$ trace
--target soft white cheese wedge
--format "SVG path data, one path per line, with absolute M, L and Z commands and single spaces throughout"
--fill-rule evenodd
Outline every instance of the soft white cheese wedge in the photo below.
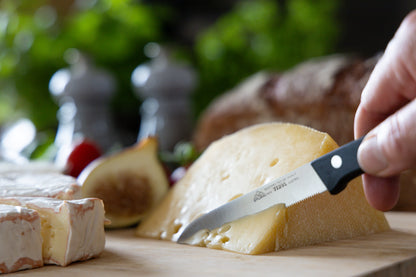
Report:
M 87 198 L 75 200 L 61 200 L 49 198 L 37 197 L 10 197 L 8 198 L 0 198 L 0 204 L 6 204 L 26 207 L 37 211 L 41 217 L 43 244 L 43 260 L 45 264 L 55 264 L 65 266 L 76 261 L 86 260 L 99 255 L 103 251 L 105 244 L 105 239 L 104 224 L 105 220 L 104 213 L 104 207 L 102 201 L 97 198 Z
M 81 187 L 75 178 L 56 172 L 48 172 L 38 171 L 40 172 L 32 171 L 24 172 L 16 170 L 6 171 L 0 172 L 0 197 L 20 196 L 29 197 L 50 197 L 60 199 L 78 199 L 82 198 L 81 191 Z
M 54 163 L 41 161 L 31 161 L 24 163 L 15 163 L 3 161 L 0 161 L 0 174 L 10 172 L 30 172 L 41 173 L 39 172 L 46 173 L 62 173 L 63 169 L 55 165 Z
M 39 214 L 34 210 L 8 205 L 0 205 L 0 273 L 7 273 L 25 269 L 29 269 L 39 267 L 43 265 L 42 252 L 41 222 Z

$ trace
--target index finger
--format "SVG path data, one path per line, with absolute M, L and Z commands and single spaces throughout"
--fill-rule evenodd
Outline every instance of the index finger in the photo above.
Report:
M 363 91 L 360 105 L 357 111 L 355 122 L 355 136 L 359 137 L 365 134 L 412 99 L 416 98 L 416 10 L 407 16 L 386 49 L 385 53 L 373 71 L 366 86 Z

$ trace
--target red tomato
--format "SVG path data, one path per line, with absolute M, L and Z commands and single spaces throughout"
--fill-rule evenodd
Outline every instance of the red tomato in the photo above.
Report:
M 66 169 L 66 174 L 70 175 L 74 177 L 78 177 L 82 170 L 91 162 L 97 158 L 101 156 L 101 150 L 92 142 L 87 140 L 83 140 L 83 141 L 76 145 L 73 149 L 67 160 Z

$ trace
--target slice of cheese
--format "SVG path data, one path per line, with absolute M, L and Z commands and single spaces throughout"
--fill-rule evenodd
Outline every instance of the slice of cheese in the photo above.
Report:
M 15 163 L 4 161 L 0 161 L 0 174 L 14 172 L 18 172 L 22 173 L 22 172 L 45 173 L 62 173 L 63 169 L 58 167 L 55 163 L 48 162 L 42 161 L 31 161 L 33 160 L 23 163 Z
M 0 197 L 20 196 L 41 197 L 49 197 L 66 200 L 75 199 L 80 199 L 82 196 L 81 191 L 81 187 L 75 178 L 57 172 L 33 171 L 28 171 L 28 172 L 16 170 L 11 170 L 9 171 L 4 171 L 0 172 Z
M 105 244 L 104 221 L 104 209 L 102 201 L 96 198 L 88 198 L 76 200 L 59 200 L 50 198 L 36 197 L 10 197 L 8 198 L 0 198 L 0 204 L 5 204 L 26 207 L 37 211 L 41 218 L 41 230 L 43 241 L 43 260 L 45 264 L 55 264 L 65 266 L 73 262 L 89 259 L 97 256 L 103 251 Z
M 139 225 L 136 235 L 175 241 L 186 226 L 196 218 L 292 170 L 338 147 L 329 135 L 300 125 L 277 123 L 268 123 L 247 128 L 214 142 L 189 169 L 186 175 L 175 186 L 160 205 Z M 341 194 L 333 196 L 326 192 L 314 196 L 287 208 L 281 205 L 277 205 L 257 214 L 236 221 L 208 233 L 200 232 L 192 238 L 192 244 L 248 254 L 257 254 L 284 249 L 314 244 L 326 241 L 349 238 L 387 230 L 389 227 L 383 213 L 377 211 L 368 205 L 364 196 L 360 178 L 355 178 Z
M 39 215 L 36 211 L 29 209 L 7 205 L 0 205 L 0 273 L 7 273 L 25 269 L 29 269 L 43 266 L 42 251 L 41 222 Z

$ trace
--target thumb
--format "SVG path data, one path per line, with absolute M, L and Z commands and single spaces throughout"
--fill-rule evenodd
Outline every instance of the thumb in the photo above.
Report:
M 416 167 L 416 100 L 413 100 L 405 106 L 389 117 L 368 133 L 360 146 L 358 150 L 358 160 L 361 167 L 365 172 L 375 176 L 384 177 L 390 177 L 396 175 L 405 170 Z

